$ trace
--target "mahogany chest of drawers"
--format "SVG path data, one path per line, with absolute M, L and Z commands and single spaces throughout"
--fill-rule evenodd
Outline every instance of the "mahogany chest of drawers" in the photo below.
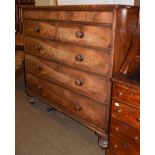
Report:
M 117 74 L 130 46 L 132 37 L 132 33 L 136 27 L 139 7 L 107 5 L 85 5 L 83 6 L 67 6 L 45 7 L 29 7 L 23 8 L 24 28 L 25 69 L 26 87 L 26 92 L 31 96 L 39 98 L 63 113 L 81 123 L 96 133 L 99 137 L 99 144 L 103 149 L 107 148 L 108 143 L 109 121 L 111 97 L 111 83 L 110 79 L 113 75 Z
M 114 78 L 116 79 L 113 79 L 112 102 L 111 122 L 110 133 L 110 138 L 109 142 L 108 151 L 110 151 L 112 155 L 139 155 L 140 153 L 140 90 L 139 83 L 137 82 L 132 83 L 131 81 L 123 79 L 123 80 L 119 78 Z

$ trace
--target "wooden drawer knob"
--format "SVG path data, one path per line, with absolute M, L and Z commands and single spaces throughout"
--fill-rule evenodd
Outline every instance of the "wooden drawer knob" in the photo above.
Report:
M 35 50 L 39 51 L 41 48 L 41 46 L 39 44 L 35 44 L 34 47 Z
M 140 123 L 140 117 L 139 117 L 136 119 L 138 123 L 139 121 Z
M 117 149 L 118 147 L 118 145 L 116 143 L 114 146 L 114 149 Z
M 139 140 L 138 136 L 137 136 L 133 138 L 134 141 L 138 141 Z
M 38 91 L 39 89 L 40 91 L 44 89 L 43 88 L 40 84 L 38 87 Z
M 81 110 L 81 106 L 78 104 L 77 103 L 74 107 L 74 108 L 76 111 L 80 111 Z
M 122 111 L 122 109 L 116 109 L 117 114 L 118 113 L 121 113 Z
M 118 96 L 122 96 L 123 94 L 123 92 L 118 92 L 117 94 Z
M 36 64 L 35 67 L 37 70 L 41 70 L 43 68 L 38 64 Z
M 37 24 L 34 28 L 35 33 L 36 32 L 40 32 L 40 28 Z
M 82 62 L 84 59 L 84 57 L 82 55 L 78 54 L 79 55 L 75 55 L 75 60 L 78 61 Z
M 76 37 L 79 38 L 83 38 L 84 36 L 84 32 L 80 31 L 77 31 L 76 33 Z
M 119 127 L 117 127 L 114 129 L 116 133 L 117 132 L 119 131 Z
M 84 84 L 83 80 L 79 79 L 75 80 L 75 85 L 78 86 L 82 86 Z

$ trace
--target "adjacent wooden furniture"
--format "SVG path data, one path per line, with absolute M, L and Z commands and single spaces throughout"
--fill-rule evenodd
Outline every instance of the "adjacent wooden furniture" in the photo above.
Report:
M 35 0 L 15 0 L 15 26 L 16 34 L 24 32 L 23 31 L 23 26 L 22 11 L 22 7 L 25 6 L 34 6 L 35 4 Z
M 109 5 L 86 5 L 82 6 L 66 6 L 44 7 L 29 7 L 23 8 L 24 28 L 24 40 L 26 76 L 26 92 L 31 96 L 30 101 L 33 102 L 35 96 L 70 117 L 81 123 L 96 133 L 99 137 L 99 144 L 101 148 L 106 149 L 108 145 L 109 121 L 111 97 L 111 77 L 118 74 L 121 66 L 125 58 L 132 41 L 132 34 L 137 26 L 139 7 Z M 136 120 L 134 125 L 138 127 Z
M 117 78 L 113 78 L 113 82 L 112 101 L 112 106 L 111 123 L 110 136 L 108 152 L 107 154 L 111 152 L 111 154 L 116 155 L 139 155 L 140 153 L 140 89 L 139 82 L 134 80 L 130 80 L 123 77 L 115 77 Z

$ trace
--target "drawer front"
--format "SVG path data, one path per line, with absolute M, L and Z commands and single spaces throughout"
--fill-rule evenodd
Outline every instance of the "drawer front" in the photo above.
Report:
M 26 55 L 25 58 L 26 69 L 27 71 L 41 76 L 50 80 L 58 82 L 66 86 L 71 89 L 79 91 L 80 93 L 96 100 L 102 103 L 107 104 L 108 100 L 108 93 L 110 89 L 108 81 L 100 78 L 100 77 L 85 73 L 60 64 L 55 62 L 49 61 L 44 59 L 38 58 L 34 56 Z
M 42 39 L 42 40 L 34 38 L 29 37 L 25 37 L 25 51 L 30 53 L 33 54 L 41 56 L 45 58 L 52 59 L 59 61 L 63 63 L 69 64 L 69 65 L 84 69 L 86 69 L 93 72 L 104 75 L 110 75 L 110 71 L 111 65 L 110 55 L 107 53 L 100 51 L 86 48 L 75 46 L 70 45 L 61 43 L 52 42 L 45 40 Z
M 24 34 L 26 34 L 36 36 L 48 38 L 53 39 L 57 38 L 56 37 L 56 27 L 55 23 L 42 21 L 41 21 L 25 20 L 24 23 Z
M 108 150 L 114 153 L 114 155 L 140 155 L 140 148 L 137 146 L 127 143 L 124 141 L 111 134 L 110 137 L 109 145 Z
M 49 11 L 45 10 L 47 11 L 23 11 L 23 18 L 36 19 L 41 19 L 58 20 L 77 21 L 88 22 L 103 23 L 107 23 L 111 24 L 113 20 L 113 12 L 111 11 L 79 11 Z
M 121 103 L 117 101 L 113 100 L 112 105 L 112 116 L 116 117 L 119 120 L 123 121 L 128 124 L 138 129 L 140 128 L 140 110 L 125 104 Z
M 135 105 L 139 106 L 140 102 L 140 94 L 137 92 L 136 92 L 130 88 L 128 87 L 127 86 L 125 90 L 125 87 L 121 87 L 121 85 L 114 84 L 113 91 L 113 95 L 112 93 L 113 98 L 124 101 L 130 103 L 134 104 Z
M 45 10 L 47 11 L 23 11 L 23 18 L 34 19 L 45 19 L 56 20 L 57 18 L 57 11 L 49 11 Z
M 49 103 L 49 104 L 54 105 L 64 111 L 80 119 L 84 120 L 93 125 L 101 129 L 104 129 L 105 127 L 106 111 L 106 106 L 93 102 L 93 101 L 86 98 L 66 89 L 51 82 L 46 81 L 41 78 L 34 76 L 28 73 L 26 73 L 26 87 L 27 91 L 34 95 L 39 97 L 43 99 Z
M 83 45 L 94 46 L 94 47 L 105 48 L 111 48 L 111 35 L 112 33 L 111 28 L 104 27 L 100 26 L 91 26 L 71 24 L 60 24 L 59 22 L 58 31 L 59 40 L 71 42 L 76 43 Z
M 59 11 L 58 14 L 58 20 L 62 20 L 75 21 L 92 22 L 99 23 L 112 23 L 113 19 L 113 12 L 111 11 L 102 11 L 104 12 L 98 11 Z
M 123 123 L 113 118 L 112 117 L 111 124 L 111 133 L 114 135 L 119 137 L 124 140 L 129 142 L 130 143 L 135 144 L 139 146 L 140 144 L 140 130 L 134 128 L 130 126 L 125 123 Z

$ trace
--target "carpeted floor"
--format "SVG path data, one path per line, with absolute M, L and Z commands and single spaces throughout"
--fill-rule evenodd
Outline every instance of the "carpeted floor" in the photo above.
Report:
M 46 111 L 47 106 L 43 103 L 41 101 L 37 101 L 34 105 L 30 105 L 28 101 L 27 102 L 27 97 L 24 91 L 24 84 L 23 75 L 16 80 L 16 155 L 104 155 L 104 152 L 100 148 L 97 143 L 97 136 L 92 132 L 80 124 L 60 113 L 56 111 L 47 113 Z

